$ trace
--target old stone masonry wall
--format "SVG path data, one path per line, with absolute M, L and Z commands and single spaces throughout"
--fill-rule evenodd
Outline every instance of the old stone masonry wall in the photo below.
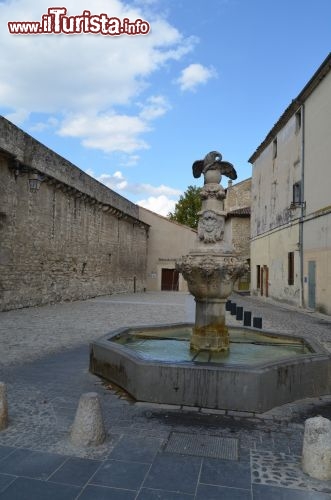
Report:
M 138 207 L 99 183 L 79 169 L 33 139 L 5 119 L 0 119 L 0 310 L 6 310 L 68 300 L 76 300 L 116 292 L 143 291 L 146 285 L 146 268 L 148 225 L 139 220 Z M 30 190 L 28 179 L 37 173 L 42 179 L 40 189 L 34 192 Z

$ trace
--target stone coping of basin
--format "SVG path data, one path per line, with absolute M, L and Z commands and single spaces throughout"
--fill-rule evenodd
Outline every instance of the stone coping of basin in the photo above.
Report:
M 187 360 L 183 361 L 161 361 L 149 359 L 142 356 L 138 353 L 132 350 L 125 345 L 113 341 L 121 336 L 128 336 L 133 335 L 142 330 L 148 331 L 159 330 L 169 330 L 178 329 L 191 328 L 195 325 L 191 323 L 174 323 L 166 325 L 159 324 L 155 325 L 145 325 L 121 327 L 106 334 L 99 339 L 93 342 L 91 346 L 96 344 L 110 347 L 111 341 L 111 348 L 120 352 L 124 351 L 128 357 L 134 359 L 139 363 L 140 361 L 151 364 L 155 363 L 174 364 L 189 364 L 196 366 L 196 362 Z M 278 365 L 282 363 L 295 362 L 299 360 L 314 358 L 322 356 L 329 358 L 329 353 L 318 341 L 309 338 L 304 335 L 298 336 L 294 336 L 289 334 L 285 334 L 270 330 L 261 330 L 251 327 L 243 327 L 231 326 L 229 331 L 234 333 L 241 330 L 261 335 L 265 334 L 270 337 L 289 339 L 301 342 L 309 348 L 311 352 L 301 355 L 299 359 L 297 356 L 289 357 L 284 360 L 261 362 L 254 364 L 239 363 L 227 365 L 227 368 L 234 367 L 246 367 L 250 370 L 256 368 L 262 368 L 274 364 Z M 222 368 L 221 364 L 214 363 L 210 366 L 218 369 Z M 205 363 L 199 362 L 199 366 Z M 231 341 L 231 332 L 230 334 L 230 343 Z
M 141 401 L 243 411 L 247 411 L 259 413 L 289 402 L 308 397 L 315 397 L 331 393 L 331 360 L 326 350 L 315 340 L 308 339 L 303 335 L 298 337 L 267 330 L 262 331 L 247 327 L 231 327 L 232 331 L 241 330 L 280 338 L 298 340 L 314 351 L 297 357 L 290 357 L 279 361 L 261 362 L 254 365 L 242 364 L 221 365 L 189 361 L 157 361 L 144 358 L 137 353 L 111 340 L 120 336 L 133 335 L 138 331 L 167 330 L 192 327 L 192 323 L 177 323 L 169 325 L 144 325 L 124 327 L 112 331 L 90 345 L 90 368 L 91 372 L 115 383 L 131 394 L 136 400 Z

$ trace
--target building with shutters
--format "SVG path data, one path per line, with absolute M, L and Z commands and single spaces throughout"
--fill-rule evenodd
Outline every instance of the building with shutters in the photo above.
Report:
M 290 104 L 249 160 L 253 167 L 252 176 L 251 241 L 251 293 L 267 298 L 268 297 L 331 315 L 331 70 L 331 55 L 330 53 L 299 94 Z

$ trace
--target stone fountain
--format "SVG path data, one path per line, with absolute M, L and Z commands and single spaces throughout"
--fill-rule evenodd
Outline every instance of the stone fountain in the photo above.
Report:
M 220 183 L 223 174 L 235 180 L 237 175 L 232 163 L 222 161 L 221 153 L 214 151 L 207 154 L 204 159 L 193 162 L 193 175 L 197 178 L 204 175 L 204 185 L 201 191 L 202 207 L 199 217 L 196 246 L 177 263 L 177 267 L 187 281 L 189 290 L 196 300 L 195 324 L 175 324 L 148 326 L 123 327 L 111 332 L 90 345 L 90 371 L 122 387 L 137 400 L 158 403 L 255 412 L 262 412 L 291 401 L 308 397 L 314 397 L 331 392 L 331 362 L 327 351 L 316 341 L 307 338 L 303 335 L 293 336 L 239 326 L 230 328 L 226 324 L 225 302 L 232 291 L 234 281 L 247 270 L 247 265 L 236 253 L 226 233 L 224 204 L 225 192 Z

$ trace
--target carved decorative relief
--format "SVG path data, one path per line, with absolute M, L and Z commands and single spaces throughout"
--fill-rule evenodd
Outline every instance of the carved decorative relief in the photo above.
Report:
M 205 184 L 201 191 L 200 195 L 202 199 L 215 199 L 222 200 L 226 197 L 224 189 L 218 184 L 215 183 L 211 184 Z
M 224 216 L 220 215 L 215 212 L 211 210 L 204 211 L 200 217 L 198 225 L 198 235 L 199 239 L 206 243 L 215 243 L 223 239 L 224 231 Z
M 247 262 L 233 256 L 221 256 L 197 255 L 190 254 L 183 257 L 176 267 L 183 275 L 189 284 L 198 284 L 198 282 L 203 283 L 207 280 L 209 286 L 212 286 L 212 282 L 218 283 L 223 282 L 233 282 L 248 270 L 248 266 Z

